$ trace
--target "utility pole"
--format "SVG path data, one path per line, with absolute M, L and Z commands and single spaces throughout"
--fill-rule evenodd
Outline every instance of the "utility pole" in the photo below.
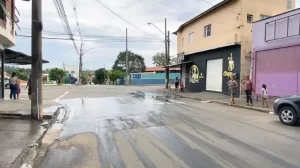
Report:
M 167 63 L 168 61 L 168 44 L 167 40 L 168 42 L 167 31 L 167 20 L 165 17 L 165 60 L 166 66 L 165 64 L 166 70 L 166 80 L 165 78 L 166 85 L 166 89 L 168 89 L 169 79 L 169 68 Z
M 129 85 L 129 65 L 128 50 L 128 36 L 127 27 L 126 30 L 126 84 Z
M 32 67 L 31 84 L 32 89 L 31 106 L 31 115 L 33 119 L 39 120 L 43 120 L 43 111 L 42 90 L 42 28 L 42 1 L 40 0 L 32 0 L 32 37 L 31 42 L 32 62 L 31 69 Z
M 167 54 L 166 58 L 167 56 L 166 61 L 166 65 L 167 65 L 166 70 L 167 72 L 166 73 L 167 83 L 167 87 L 169 83 L 169 68 L 170 54 L 170 31 L 168 31 L 167 42 Z
M 79 75 L 78 79 L 79 77 L 78 81 L 78 85 L 82 85 L 82 79 L 81 81 L 82 75 L 82 63 L 83 49 L 83 44 L 82 42 L 80 47 L 79 62 L 79 74 L 77 75 Z

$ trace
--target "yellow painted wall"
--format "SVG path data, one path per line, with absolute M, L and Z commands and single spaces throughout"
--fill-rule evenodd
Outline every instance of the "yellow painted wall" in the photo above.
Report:
M 191 23 L 185 27 L 179 32 L 177 34 L 178 53 L 186 52 L 185 54 L 195 53 L 200 51 L 218 47 L 219 46 L 223 46 L 227 44 L 231 44 L 235 42 L 240 42 L 239 33 L 239 29 L 237 28 L 239 25 L 238 13 L 240 13 L 240 0 L 235 0 L 227 4 L 210 13 Z M 210 24 L 212 25 L 211 30 L 212 28 L 211 36 L 207 37 L 204 37 L 204 27 Z M 189 43 L 189 34 L 194 32 L 194 39 L 192 43 Z M 182 46 L 182 40 L 184 37 L 184 46 Z

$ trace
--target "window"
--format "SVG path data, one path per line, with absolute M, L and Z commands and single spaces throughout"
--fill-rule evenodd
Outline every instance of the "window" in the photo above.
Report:
M 253 21 L 253 15 L 248 14 L 247 17 L 247 23 L 252 23 Z
M 0 0 L 0 19 L 5 20 L 6 20 L 6 15 L 4 10 L 6 10 L 6 0 Z
M 194 32 L 193 32 L 189 34 L 189 43 L 192 43 L 194 38 Z
M 292 9 L 292 0 L 287 0 L 287 9 Z
M 182 47 L 184 47 L 184 38 L 182 38 Z
M 207 37 L 211 35 L 211 24 L 204 27 L 204 36 Z
M 260 19 L 262 20 L 263 19 L 269 18 L 271 16 L 265 15 L 260 15 Z

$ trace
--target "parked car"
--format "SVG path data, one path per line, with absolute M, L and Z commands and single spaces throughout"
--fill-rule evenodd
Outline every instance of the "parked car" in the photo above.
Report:
M 296 125 L 299 121 L 300 117 L 300 95 L 294 95 L 290 96 L 282 97 L 276 99 L 273 106 L 274 112 L 277 116 L 278 115 L 280 120 L 283 124 L 292 126 Z
M 5 77 L 4 82 L 4 86 L 7 90 L 8 89 L 10 88 L 9 79 L 10 78 Z

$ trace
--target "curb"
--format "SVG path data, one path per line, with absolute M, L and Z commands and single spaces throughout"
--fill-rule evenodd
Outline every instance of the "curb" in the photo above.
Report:
M 186 98 L 200 101 L 208 101 L 214 103 L 225 105 L 228 105 L 229 107 L 228 103 L 222 101 L 214 100 L 206 100 L 199 98 L 192 97 L 188 96 L 179 95 L 175 93 L 165 92 L 164 93 L 172 95 L 178 96 L 182 98 Z M 266 109 L 255 107 L 246 106 L 234 104 L 233 106 L 232 104 L 232 107 L 236 107 L 245 109 L 252 110 L 265 113 L 268 113 L 273 112 L 268 109 Z
M 36 151 L 36 149 L 40 144 L 42 140 L 48 131 L 56 121 L 61 109 L 58 105 L 56 112 L 54 112 L 52 117 L 48 123 L 46 124 L 48 125 L 44 125 L 41 123 L 40 127 L 45 127 L 46 129 L 40 134 L 38 138 L 35 142 L 35 144 L 31 144 L 24 148 L 22 151 L 14 161 L 11 167 L 21 167 L 21 165 L 35 157 Z

